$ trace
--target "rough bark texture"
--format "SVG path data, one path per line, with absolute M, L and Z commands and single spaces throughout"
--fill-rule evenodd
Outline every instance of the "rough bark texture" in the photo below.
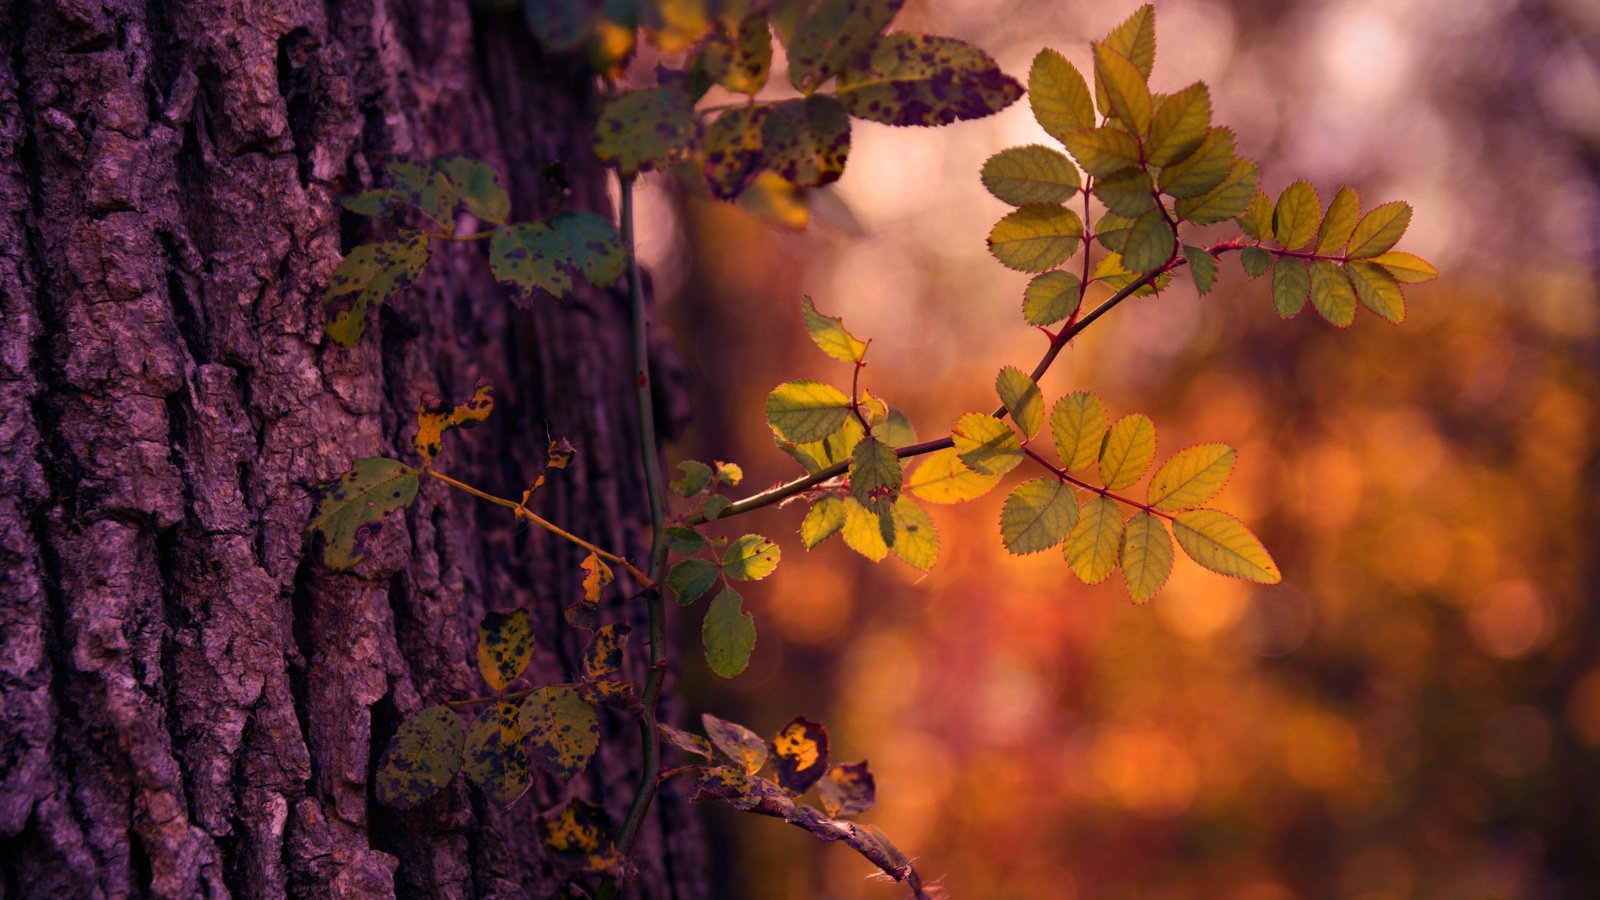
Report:
M 539 628 L 535 673 L 555 681 L 580 648 L 560 612 L 578 593 L 578 550 L 510 526 L 504 512 L 428 483 L 404 520 L 388 524 L 355 574 L 330 573 L 312 561 L 305 528 L 317 488 L 364 455 L 404 456 L 421 392 L 462 400 L 480 375 L 496 383 L 498 409 L 488 425 L 451 439 L 441 468 L 503 494 L 520 492 L 551 435 L 571 438 L 582 454 L 539 500 L 540 512 L 603 544 L 642 558 L 638 512 L 645 509 L 631 412 L 625 299 L 596 292 L 520 312 L 488 276 L 483 245 L 441 246 L 422 281 L 383 312 L 354 352 L 326 341 L 321 293 L 334 266 L 371 226 L 337 208 L 339 195 L 372 183 L 386 158 L 466 150 L 508 171 L 518 216 L 545 210 L 540 167 L 559 158 L 571 167 L 572 207 L 608 211 L 604 178 L 585 147 L 593 87 L 568 62 L 538 58 L 517 17 L 490 17 L 450 0 L 14 0 L 0 9 L 0 649 L 0 888 L 12 897 L 548 896 L 556 890 L 533 833 L 537 813 L 576 793 L 602 802 L 618 817 L 632 792 L 638 753 L 634 725 L 608 712 L 601 759 L 568 789 L 544 779 L 511 810 L 497 810 L 459 782 L 417 811 L 400 814 L 374 803 L 370 773 L 402 717 L 429 703 L 482 691 L 469 661 L 476 622 L 485 609 L 530 608 Z M 666 795 L 645 827 L 636 896 L 699 896 L 704 850 L 682 805 Z M 628 675 L 642 681 L 643 641 L 634 642 Z

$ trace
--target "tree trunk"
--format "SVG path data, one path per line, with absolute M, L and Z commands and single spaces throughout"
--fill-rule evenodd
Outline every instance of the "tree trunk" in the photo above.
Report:
M 537 814 L 577 793 L 621 816 L 638 774 L 637 726 L 606 712 L 601 756 L 568 788 L 544 778 L 514 807 L 499 810 L 461 781 L 408 814 L 376 805 L 371 780 L 378 755 L 402 719 L 424 705 L 484 691 L 471 662 L 476 623 L 486 609 L 529 608 L 538 630 L 534 675 L 559 682 L 582 646 L 561 613 L 579 595 L 580 553 L 430 480 L 404 518 L 385 525 L 355 573 L 331 573 L 314 561 L 305 529 L 317 489 L 364 455 L 406 456 L 420 393 L 462 400 L 480 375 L 496 384 L 497 410 L 486 426 L 448 438 L 441 469 L 507 496 L 521 493 L 551 436 L 572 439 L 581 455 L 540 492 L 537 510 L 597 543 L 641 559 L 644 499 L 632 402 L 626 298 L 597 291 L 519 311 L 489 276 L 482 244 L 441 246 L 421 281 L 383 310 L 356 351 L 326 341 L 321 296 L 335 265 L 372 227 L 338 208 L 338 196 L 371 183 L 387 158 L 466 151 L 507 172 L 518 218 L 548 211 L 541 167 L 559 159 L 571 172 L 570 207 L 608 212 L 604 175 L 587 148 L 594 86 L 573 61 L 539 58 L 517 16 L 486 16 L 459 0 L 59 0 L 13 0 L 0 8 L 0 556 L 0 869 L 5 897 L 550 896 L 557 890 L 534 830 Z M 670 793 L 660 798 L 642 834 L 633 896 L 701 896 L 705 852 L 696 825 Z M 644 641 L 634 641 L 626 675 L 642 684 Z M 605 600 L 611 618 L 632 615 L 615 589 Z

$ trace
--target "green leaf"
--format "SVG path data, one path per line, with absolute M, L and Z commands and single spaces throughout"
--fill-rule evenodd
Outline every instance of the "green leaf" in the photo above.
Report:
M 714 120 L 706 131 L 705 144 L 706 155 L 705 176 L 708 188 L 717 199 L 730 200 L 738 197 L 751 183 L 762 165 L 763 133 L 769 107 L 763 106 L 737 107 L 724 111 Z
M 1297 250 L 1309 243 L 1317 233 L 1322 214 L 1320 202 L 1314 187 L 1308 182 L 1301 180 L 1291 184 L 1282 192 L 1275 206 L 1273 232 L 1277 242 L 1286 249 Z
M 1367 213 L 1356 226 L 1349 242 L 1348 258 L 1359 259 L 1375 257 L 1388 251 L 1396 244 L 1407 228 L 1412 214 L 1411 206 L 1403 202 L 1390 202 L 1379 206 Z
M 510 214 L 510 199 L 499 172 L 484 162 L 461 155 L 449 155 L 435 162 L 435 166 L 450 182 L 463 205 L 477 218 L 497 225 L 505 223 Z
M 1059 53 L 1050 49 L 1042 49 L 1034 59 L 1029 73 L 1028 94 L 1034 117 L 1043 129 L 1054 138 L 1064 142 L 1066 134 L 1095 127 L 1096 120 L 1093 103 L 1086 81 L 1078 70 Z
M 758 734 L 743 726 L 706 713 L 702 715 L 702 725 L 711 743 L 730 760 L 738 764 L 745 774 L 753 775 L 762 768 L 768 757 L 768 744 Z
M 791 83 L 803 92 L 809 92 L 868 52 L 877 37 L 899 11 L 904 0 L 822 0 L 812 4 L 808 14 L 798 21 L 790 37 L 786 39 Z
M 488 612 L 478 626 L 477 661 L 480 672 L 491 689 L 497 692 L 502 691 L 520 676 L 531 661 L 533 645 L 531 620 L 525 610 L 518 609 L 508 613 Z
M 781 549 L 766 537 L 756 534 L 745 534 L 732 542 L 724 553 L 722 563 L 724 576 L 735 580 L 752 581 L 764 579 L 775 570 L 781 558 Z
M 403 230 L 394 238 L 362 245 L 354 249 L 333 272 L 325 298 L 327 302 L 350 293 L 357 297 L 350 307 L 335 313 L 325 326 L 325 334 L 346 349 L 355 347 L 364 332 L 369 308 L 382 304 L 410 285 L 421 273 L 430 257 L 429 237 L 423 232 Z
M 1399 285 L 1384 267 L 1366 261 L 1354 260 L 1346 265 L 1345 271 L 1351 281 L 1362 304 L 1375 313 L 1389 321 L 1398 324 L 1403 322 L 1405 316 L 1404 297 Z
M 1121 264 L 1130 271 L 1141 273 L 1152 271 L 1162 266 L 1172 257 L 1175 246 L 1175 231 L 1161 209 L 1152 209 L 1137 217 L 1130 228 L 1121 256 Z
M 855 338 L 844 328 L 841 318 L 822 315 L 816 311 L 809 296 L 802 296 L 802 312 L 805 326 L 813 342 L 828 356 L 846 362 L 859 362 L 863 357 L 868 344 Z
M 605 104 L 594 127 L 594 151 L 602 163 L 619 168 L 624 176 L 630 177 L 640 172 L 663 168 L 691 157 L 700 137 L 700 126 L 689 95 L 674 87 L 658 87 L 624 92 Z
M 1311 261 L 1310 284 L 1312 304 L 1326 321 L 1338 327 L 1346 327 L 1353 322 L 1356 302 L 1355 292 L 1350 280 L 1339 266 L 1328 260 L 1319 259 Z
M 1004 150 L 990 157 L 983 165 L 980 178 L 985 186 L 996 198 L 1014 206 L 1034 204 L 1058 204 L 1070 198 L 1078 189 L 1080 183 L 1078 171 L 1069 158 L 1057 151 L 1038 145 L 1028 145 Z
M 1310 270 L 1302 260 L 1290 257 L 1279 258 L 1274 266 L 1271 281 L 1271 290 L 1275 308 L 1281 317 L 1287 319 L 1296 316 L 1304 306 L 1310 291 L 1311 283 Z
M 756 642 L 756 633 L 753 617 L 743 611 L 741 596 L 730 589 L 724 589 L 713 599 L 703 620 L 702 637 L 706 660 L 713 672 L 724 678 L 735 678 L 746 669 Z
M 818 186 L 836 181 L 842 175 L 850 147 L 850 118 L 838 101 L 824 94 L 811 97 L 782 101 L 771 106 L 763 124 L 764 164 L 784 179 L 800 186 Z
M 1266 273 L 1273 263 L 1273 257 L 1270 252 L 1259 247 L 1246 247 L 1241 252 L 1240 259 L 1242 267 L 1247 275 L 1252 278 L 1257 278 Z
M 902 495 L 895 502 L 888 515 L 893 531 L 891 550 L 907 564 L 924 571 L 931 569 L 937 559 L 939 540 L 936 527 L 926 510 L 909 497 Z
M 559 298 L 570 293 L 578 269 L 570 246 L 564 238 L 543 222 L 507 224 L 496 228 L 490 241 L 490 268 L 496 279 L 503 284 L 517 289 L 523 298 L 530 297 L 535 289 L 541 289 Z
M 1026 272 L 1042 272 L 1055 267 L 1070 257 L 1076 250 L 1083 231 L 1081 221 L 1075 213 L 1061 206 L 1040 204 L 1020 207 L 1001 219 L 993 228 L 987 238 L 991 254 L 1008 268 Z
M 836 819 L 857 816 L 868 811 L 875 802 L 875 780 L 865 760 L 859 763 L 835 765 L 817 784 L 819 795 L 828 816 Z
M 1044 421 L 1043 397 L 1037 385 L 1030 376 L 1014 366 L 1005 366 L 998 374 L 996 384 L 997 393 L 1017 426 L 1027 438 L 1032 438 Z
M 1193 275 L 1197 291 L 1202 295 L 1208 293 L 1213 286 L 1217 274 L 1218 264 L 1216 258 L 1202 248 L 1190 245 L 1183 245 L 1182 251 Z
M 620 671 L 622 666 L 622 644 L 630 629 L 626 622 L 618 622 L 605 625 L 597 630 L 585 650 L 583 662 L 583 673 L 586 680 L 594 681 Z
M 1146 80 L 1152 72 L 1156 46 L 1154 26 L 1154 13 L 1152 4 L 1144 4 L 1109 33 L 1104 43 L 1131 61 Z
M 963 464 L 955 448 L 948 448 L 931 453 L 917 466 L 906 483 L 906 491 L 918 498 L 928 502 L 950 504 L 971 500 L 987 492 L 998 483 L 1000 476 L 975 472 Z
M 1353 233 L 1359 218 L 1359 196 L 1353 188 L 1341 186 L 1331 201 L 1318 231 L 1314 252 L 1319 255 L 1338 256 Z
M 1112 212 L 1125 217 L 1137 217 L 1155 207 L 1154 185 L 1149 174 L 1142 167 L 1129 167 L 1095 180 L 1093 184 L 1093 193 Z
M 886 514 L 899 495 L 902 481 L 902 468 L 895 448 L 869 435 L 858 443 L 852 455 L 849 474 L 851 496 L 873 513 Z
M 1152 116 L 1152 101 L 1145 77 L 1133 63 L 1115 49 L 1103 43 L 1094 45 L 1095 69 L 1097 96 L 1104 96 L 1109 106 L 1102 104 L 1102 113 L 1113 114 L 1136 135 L 1148 135 Z
M 819 780 L 828 769 L 829 739 L 823 724 L 798 716 L 781 728 L 771 743 L 772 755 L 777 783 L 786 791 L 795 797 L 803 793 Z
M 1107 414 L 1100 400 L 1091 392 L 1079 391 L 1059 398 L 1051 412 L 1051 428 L 1059 459 L 1063 467 L 1070 471 L 1080 471 L 1097 461 L 1107 430 Z
M 848 547 L 874 562 L 880 562 L 889 552 L 889 542 L 893 537 L 893 523 L 882 518 L 868 510 L 852 497 L 842 499 L 845 505 L 845 522 L 842 534 Z
M 953 444 L 962 464 L 976 472 L 993 475 L 1004 474 L 1017 466 L 1024 457 L 1016 431 L 1001 420 L 983 413 L 969 413 L 959 418 L 952 431 Z
M 599 745 L 599 724 L 596 709 L 585 701 L 570 687 L 557 685 L 540 687 L 527 696 L 520 705 L 519 716 L 534 761 L 564 783 L 587 767 Z
M 668 573 L 666 581 L 668 588 L 674 595 L 680 605 L 687 605 L 704 593 L 714 584 L 717 578 L 717 568 L 712 562 L 698 559 L 687 559 L 674 564 Z
M 453 214 L 458 198 L 454 187 L 444 173 L 433 168 L 414 161 L 399 161 L 390 165 L 389 170 L 395 182 L 395 187 L 410 203 L 446 232 L 450 232 L 454 224 Z
M 1010 105 L 1023 95 L 1021 85 L 1001 72 L 992 58 L 981 49 L 956 39 L 894 32 L 877 41 L 865 66 L 851 67 L 840 73 L 834 94 L 852 116 L 896 126 L 931 126 L 988 116 Z
M 912 444 L 916 442 L 915 430 L 903 412 L 897 409 L 890 408 L 887 417 L 884 421 L 874 423 L 873 432 L 876 437 L 886 444 L 896 447 Z
M 1159 517 L 1140 509 L 1130 517 L 1124 529 L 1120 560 L 1130 597 L 1136 602 L 1143 603 L 1156 594 L 1170 575 L 1174 558 L 1172 540 Z
M 835 433 L 820 441 L 797 444 L 778 438 L 779 446 L 791 453 L 809 471 L 813 473 L 840 462 L 848 461 L 855 447 L 865 435 L 865 431 L 855 416 L 849 416 Z
M 1140 165 L 1141 157 L 1139 146 L 1134 137 L 1120 128 L 1108 127 L 1088 128 L 1068 132 L 1058 137 L 1081 168 L 1090 175 L 1098 177 L 1108 175 L 1125 168 Z
M 1273 208 L 1272 200 L 1263 192 L 1257 188 L 1244 214 L 1237 221 L 1246 235 L 1259 241 L 1271 237 Z M 1265 271 L 1264 265 L 1260 271 Z
M 617 232 L 608 219 L 584 210 L 559 213 L 549 221 L 554 233 L 567 245 L 570 259 L 587 282 L 597 287 L 607 287 L 619 280 L 626 271 L 628 262 L 626 251 Z
M 1032 554 L 1054 547 L 1066 539 L 1077 522 L 1078 506 L 1074 491 L 1065 483 L 1053 476 L 1027 481 L 1016 488 L 1006 499 L 1000 517 L 1000 528 L 1003 543 L 1007 550 L 1016 555 Z
M 463 764 L 464 735 L 457 714 L 445 705 L 425 707 L 401 724 L 385 750 L 375 781 L 377 800 L 387 806 L 403 809 L 414 808 L 446 786 Z
M 1179 545 L 1198 564 L 1220 574 L 1266 584 L 1275 584 L 1281 580 L 1281 575 L 1270 555 L 1253 533 L 1235 518 L 1218 510 L 1200 509 L 1179 513 L 1174 520 L 1173 531 Z
M 344 208 L 359 215 L 374 217 L 386 217 L 408 202 L 406 195 L 395 189 L 384 188 L 366 190 L 342 199 L 341 204 Z
M 453 407 L 436 397 L 424 394 L 418 412 L 418 430 L 413 441 L 413 445 L 426 467 L 440 453 L 443 434 L 450 429 L 472 427 L 486 420 L 493 410 L 493 386 L 486 380 L 480 379 L 476 385 L 473 397 L 463 403 Z
M 730 37 L 717 33 L 709 38 L 702 51 L 701 58 L 707 74 L 712 80 L 733 92 L 754 95 L 765 85 L 769 75 L 772 58 L 771 38 L 765 12 L 748 12 L 739 23 L 736 33 Z
M 804 444 L 825 439 L 841 428 L 850 413 L 850 398 L 831 386 L 813 381 L 804 380 L 781 384 L 767 397 L 766 410 L 768 425 L 783 438 L 797 444 Z
M 390 514 L 411 504 L 416 496 L 419 484 L 417 471 L 397 460 L 379 457 L 357 459 L 350 469 L 336 481 L 324 486 L 314 515 L 307 530 L 324 536 L 323 561 L 328 568 L 339 570 L 352 568 L 360 562 L 365 543 Z
M 1370 262 L 1381 265 L 1400 283 L 1419 283 L 1431 280 L 1438 276 L 1438 270 L 1425 260 L 1411 253 L 1399 251 L 1390 251 L 1370 258 Z
M 684 498 L 696 496 L 704 490 L 709 484 L 713 474 L 711 467 L 701 462 L 694 460 L 684 460 L 678 464 L 678 468 L 684 473 L 682 477 L 673 481 L 669 485 L 673 492 Z
M 1259 182 L 1259 170 L 1255 163 L 1241 158 L 1236 160 L 1221 184 L 1199 198 L 1179 198 L 1175 205 L 1177 217 L 1195 224 L 1212 224 L 1230 220 L 1245 212 Z
M 1223 486 L 1231 473 L 1236 455 L 1234 449 L 1220 442 L 1190 447 L 1173 456 L 1157 470 L 1150 484 L 1148 497 L 1150 505 L 1156 510 L 1175 511 L 1199 505 L 1214 496 Z
M 828 495 L 813 503 L 802 522 L 801 529 L 802 543 L 808 551 L 843 528 L 845 524 L 845 504 L 839 497 Z
M 1159 173 L 1158 184 L 1163 192 L 1179 198 L 1203 196 L 1222 183 L 1233 168 L 1235 160 L 1235 142 L 1232 130 L 1214 126 L 1208 130 L 1197 148 L 1187 156 L 1162 168 Z
M 1066 319 L 1073 315 L 1079 308 L 1083 294 L 1079 277 L 1068 272 L 1055 270 L 1040 274 L 1033 278 L 1025 290 L 1023 310 L 1026 321 L 1032 325 L 1047 326 Z
M 1121 544 L 1123 521 L 1115 502 L 1104 496 L 1090 496 L 1080 506 L 1078 521 L 1068 538 L 1064 548 L 1064 556 L 1075 573 L 1085 584 L 1096 584 L 1104 580 L 1117 565 Z
M 1112 490 L 1127 487 L 1138 480 L 1150 466 L 1155 454 L 1155 429 L 1149 417 L 1135 413 L 1123 417 L 1110 427 L 1099 454 L 1101 484 Z
M 687 526 L 671 526 L 665 530 L 664 535 L 669 551 L 679 555 L 687 555 L 698 552 L 706 546 L 706 540 L 700 533 Z
M 1096 222 L 1094 230 L 1095 238 L 1103 247 L 1119 255 L 1125 245 L 1128 232 L 1132 225 L 1133 219 L 1117 215 L 1107 210 Z
M 1198 82 L 1165 98 L 1153 113 L 1149 137 L 1145 145 L 1147 159 L 1152 165 L 1165 166 L 1187 157 L 1200 146 L 1210 126 L 1211 110 L 1208 90 L 1205 84 Z
M 465 759 L 464 770 L 468 778 L 482 787 L 492 800 L 503 806 L 509 806 L 526 791 L 531 782 L 531 765 L 522 739 L 523 735 L 517 706 L 502 701 L 488 705 L 468 728 L 464 752 Z

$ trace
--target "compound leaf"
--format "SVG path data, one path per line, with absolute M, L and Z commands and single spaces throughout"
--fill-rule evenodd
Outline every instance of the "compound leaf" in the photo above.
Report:
M 1099 177 L 1111 174 L 1127 167 L 1141 165 L 1141 156 L 1138 143 L 1132 135 L 1119 128 L 1106 126 L 1094 128 L 1082 128 L 1057 136 L 1081 168 L 1091 175 Z
M 1176 214 L 1183 220 L 1197 224 L 1212 224 L 1233 219 L 1246 211 L 1259 183 L 1259 169 L 1254 162 L 1240 158 L 1235 160 L 1227 175 L 1219 185 L 1199 198 L 1180 198 L 1175 205 Z
M 699 755 L 709 759 L 713 756 L 714 750 L 711 744 L 705 737 L 682 730 L 668 724 L 658 722 L 656 727 L 661 737 L 670 744 L 686 752 Z M 762 744 L 762 751 L 764 757 L 766 747 Z
M 1199 509 L 1178 513 L 1173 524 L 1173 532 L 1186 554 L 1203 567 L 1220 574 L 1266 584 L 1276 584 L 1282 579 L 1278 568 L 1265 548 L 1251 531 L 1231 515 L 1217 510 Z
M 379 802 L 400 809 L 413 809 L 447 785 L 463 764 L 464 735 L 457 714 L 445 705 L 435 705 L 421 710 L 401 724 L 387 747 L 376 775 L 375 788 Z
M 1151 209 L 1135 219 L 1130 227 L 1121 256 L 1121 265 L 1131 272 L 1143 273 L 1157 269 L 1172 257 L 1176 238 L 1174 229 L 1162 209 Z
M 747 667 L 756 642 L 756 633 L 753 617 L 743 611 L 741 595 L 726 587 L 713 599 L 703 620 L 702 637 L 706 660 L 713 672 L 724 678 L 732 678 L 742 673 Z
M 399 161 L 390 165 L 389 169 L 395 183 L 395 189 L 403 195 L 405 199 L 446 232 L 451 231 L 454 223 L 453 212 L 458 199 L 455 188 L 444 173 L 434 168 L 415 161 Z
M 1006 498 L 1000 517 L 1000 526 L 1002 541 L 1007 550 L 1016 555 L 1032 554 L 1054 547 L 1066 539 L 1078 520 L 1078 505 L 1074 491 L 1064 482 L 1051 476 L 1023 482 Z
M 585 601 L 591 604 L 598 603 L 601 591 L 614 580 L 614 572 L 596 554 L 591 552 L 580 562 L 580 567 L 584 573 L 582 584 Z M 689 534 L 697 536 L 693 531 L 689 530 Z
M 847 546 L 874 562 L 880 562 L 889 552 L 889 541 L 894 537 L 892 521 L 888 522 L 859 503 L 852 497 L 842 499 L 845 505 L 845 522 L 842 533 Z
M 519 717 L 534 761 L 564 783 L 583 770 L 589 763 L 599 745 L 599 724 L 596 709 L 569 686 L 556 685 L 537 688 L 520 703 Z
M 1419 283 L 1431 280 L 1438 276 L 1438 271 L 1434 266 L 1415 254 L 1401 251 L 1389 251 L 1370 258 L 1370 262 L 1381 265 L 1400 283 Z
M 1273 201 L 1262 191 L 1257 188 L 1245 212 L 1237 221 L 1246 235 L 1259 241 L 1271 237 L 1272 227 Z
M 1179 198 L 1200 197 L 1220 185 L 1232 170 L 1235 160 L 1235 140 L 1231 129 L 1214 127 L 1209 129 L 1195 150 L 1183 158 L 1162 168 L 1159 173 L 1158 184 L 1163 192 Z
M 417 471 L 397 460 L 379 457 L 357 459 L 350 469 L 336 481 L 323 487 L 315 514 L 308 526 L 308 531 L 320 533 L 324 536 L 323 558 L 325 565 L 332 569 L 350 569 L 360 562 L 366 541 L 388 516 L 414 501 L 419 486 Z
M 1121 53 L 1104 43 L 1094 44 L 1095 69 L 1097 96 L 1103 95 L 1108 103 L 1102 106 L 1102 112 L 1115 115 L 1129 130 L 1139 135 L 1146 135 L 1151 127 L 1152 103 L 1145 75 Z
M 1266 273 L 1273 263 L 1273 255 L 1268 251 L 1259 247 L 1246 247 L 1241 251 L 1240 260 L 1242 268 L 1250 278 L 1257 278 Z
M 1097 179 L 1093 185 L 1093 193 L 1110 211 L 1120 216 L 1130 218 L 1138 217 L 1155 206 L 1154 185 L 1148 172 L 1141 167 L 1136 166 L 1123 169 Z
M 1208 293 L 1214 285 L 1218 267 L 1217 260 L 1203 248 L 1190 245 L 1183 245 L 1182 251 L 1192 273 L 1197 291 L 1202 295 Z
M 822 0 L 811 6 L 808 14 L 797 22 L 793 30 L 785 40 L 789 63 L 789 77 L 792 84 L 803 92 L 808 92 L 862 57 L 873 47 L 875 39 L 900 10 L 904 0 Z
M 705 140 L 706 161 L 705 176 L 708 188 L 717 199 L 730 200 L 740 197 L 761 169 L 764 127 L 769 107 L 763 106 L 737 107 L 725 111 L 713 121 L 706 131 Z M 788 185 L 783 179 L 771 173 L 765 173 L 768 177 Z
M 542 817 L 538 824 L 541 840 L 552 856 L 566 867 L 586 872 L 600 872 L 616 866 L 622 860 L 611 839 L 612 825 L 604 809 L 574 798 L 552 816 Z
M 851 496 L 869 510 L 877 514 L 887 513 L 899 495 L 902 481 L 902 469 L 895 448 L 869 435 L 857 444 L 852 454 L 849 475 Z
M 1133 63 L 1143 78 L 1148 78 L 1152 72 L 1156 46 L 1153 8 L 1152 4 L 1144 4 L 1109 33 L 1104 43 L 1114 49 Z

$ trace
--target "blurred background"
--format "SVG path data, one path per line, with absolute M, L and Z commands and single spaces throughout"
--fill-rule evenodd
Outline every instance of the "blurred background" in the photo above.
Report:
M 1326 201 L 1341 183 L 1358 188 L 1365 206 L 1403 198 L 1417 211 L 1401 246 L 1435 262 L 1443 277 L 1408 289 L 1408 321 L 1398 329 L 1365 312 L 1344 332 L 1307 313 L 1286 323 L 1273 312 L 1265 281 L 1247 281 L 1230 256 L 1215 292 L 1200 299 L 1182 275 L 1162 297 L 1132 299 L 1077 340 L 1042 382 L 1047 401 L 1077 388 L 1097 391 L 1114 417 L 1144 411 L 1157 422 L 1160 458 L 1198 441 L 1226 441 L 1240 450 L 1234 477 L 1216 505 L 1248 521 L 1277 557 L 1284 583 L 1267 589 L 1212 575 L 1180 556 L 1170 583 L 1148 606 L 1130 605 L 1119 576 L 1085 588 L 1055 552 L 1013 559 L 997 539 L 1002 488 L 969 505 L 935 508 L 941 560 L 926 577 L 893 559 L 872 567 L 835 540 L 807 554 L 796 535 L 804 504 L 765 511 L 728 527 L 767 532 L 784 544 L 781 573 L 745 592 L 761 635 L 749 672 L 726 684 L 687 663 L 691 703 L 769 734 L 797 712 L 828 723 L 836 761 L 869 759 L 879 787 L 873 821 L 957 898 L 1555 898 L 1600 896 L 1600 464 L 1597 459 L 1600 221 L 1600 4 L 1590 0 L 1341 0 L 1286 2 L 1158 1 L 1156 89 L 1209 82 L 1216 123 L 1236 128 L 1240 152 L 1260 160 L 1268 194 L 1307 177 Z M 896 129 L 856 121 L 847 173 L 802 234 L 769 228 L 736 208 L 687 197 L 657 175 L 641 199 L 641 249 L 695 383 L 696 430 L 668 455 L 741 462 L 752 490 L 801 474 L 772 444 L 761 405 L 776 382 L 808 376 L 842 383 L 849 372 L 811 347 L 798 318 L 802 293 L 873 343 L 863 384 L 909 414 L 923 440 L 945 433 L 960 413 L 993 408 L 992 376 L 1005 363 L 1031 368 L 1047 340 L 1021 321 L 1022 276 L 992 261 L 983 238 L 1005 209 L 976 178 L 984 158 L 1008 146 L 1047 141 L 1022 101 L 996 117 L 934 130 Z M 726 897 L 889 898 L 903 895 L 845 847 L 825 845 L 776 820 L 722 814 Z M 897 27 L 959 37 L 984 47 L 1021 81 L 1040 46 L 1055 47 L 1088 72 L 1088 45 L 1136 8 L 1135 2 L 912 2 Z

